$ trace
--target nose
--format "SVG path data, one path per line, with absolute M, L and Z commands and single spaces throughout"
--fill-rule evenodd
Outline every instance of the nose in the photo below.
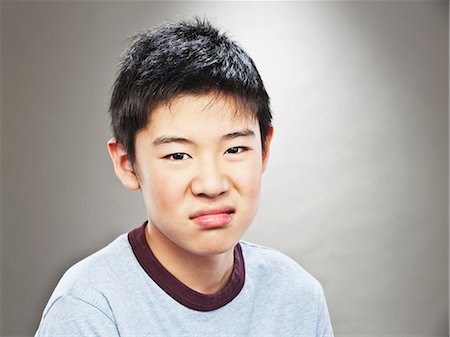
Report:
M 197 196 L 201 196 L 210 198 L 214 198 L 224 194 L 228 191 L 230 187 L 230 183 L 228 178 L 223 169 L 219 164 L 211 160 L 210 161 L 199 164 L 194 178 L 191 183 L 191 189 L 193 194 Z

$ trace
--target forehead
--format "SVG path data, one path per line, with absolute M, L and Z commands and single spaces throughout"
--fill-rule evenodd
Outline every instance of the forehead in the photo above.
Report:
M 259 127 L 255 113 L 232 96 L 223 94 L 210 93 L 206 94 L 186 94 L 180 95 L 165 103 L 161 104 L 152 110 L 146 129 L 153 134 L 170 131 L 181 132 L 196 132 L 204 134 L 214 130 L 240 128 L 249 128 L 253 129 L 257 128 L 259 133 Z

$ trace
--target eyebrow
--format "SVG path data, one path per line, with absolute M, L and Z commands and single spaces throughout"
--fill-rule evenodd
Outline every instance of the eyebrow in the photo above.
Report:
M 180 137 L 164 136 L 162 136 L 157 138 L 153 141 L 153 145 L 155 146 L 159 146 L 165 144 L 173 143 L 186 144 L 193 144 L 194 142 L 188 139 Z
M 240 137 L 251 137 L 255 136 L 255 134 L 252 130 L 248 129 L 246 129 L 239 131 L 230 133 L 225 135 L 221 137 L 223 141 L 224 140 L 229 140 Z
M 153 145 L 156 146 L 173 143 L 184 144 L 190 145 L 195 144 L 195 142 L 189 139 L 181 137 L 171 136 L 159 136 L 161 137 L 157 137 L 153 142 Z M 244 130 L 233 132 L 222 136 L 221 139 L 224 140 L 229 140 L 234 139 L 240 137 L 251 137 L 255 136 L 255 134 L 252 130 L 248 129 L 244 129 Z

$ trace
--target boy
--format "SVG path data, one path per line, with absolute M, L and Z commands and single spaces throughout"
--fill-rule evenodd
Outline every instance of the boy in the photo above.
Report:
M 108 149 L 118 178 L 126 188 L 133 190 L 141 189 L 147 210 L 147 221 L 68 270 L 59 283 L 46 306 L 36 336 L 333 336 L 332 330 L 321 284 L 293 261 L 279 252 L 240 240 L 254 218 L 259 200 L 261 176 L 267 164 L 273 131 L 268 97 L 259 74 L 251 58 L 235 43 L 203 20 L 167 24 L 137 35 L 123 56 L 121 67 L 113 88 L 110 106 L 111 119 L 114 136 L 108 143 Z

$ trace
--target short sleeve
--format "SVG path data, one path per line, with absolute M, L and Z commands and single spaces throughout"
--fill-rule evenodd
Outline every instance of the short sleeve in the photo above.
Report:
M 104 312 L 92 304 L 73 296 L 66 295 L 58 298 L 44 313 L 35 337 L 59 337 L 80 336 L 87 337 L 94 336 L 115 337 L 119 335 L 116 325 L 112 319 Z
M 327 305 L 322 286 L 320 286 L 318 296 L 318 317 L 316 333 L 316 337 L 334 337 L 334 335 L 329 314 Z

